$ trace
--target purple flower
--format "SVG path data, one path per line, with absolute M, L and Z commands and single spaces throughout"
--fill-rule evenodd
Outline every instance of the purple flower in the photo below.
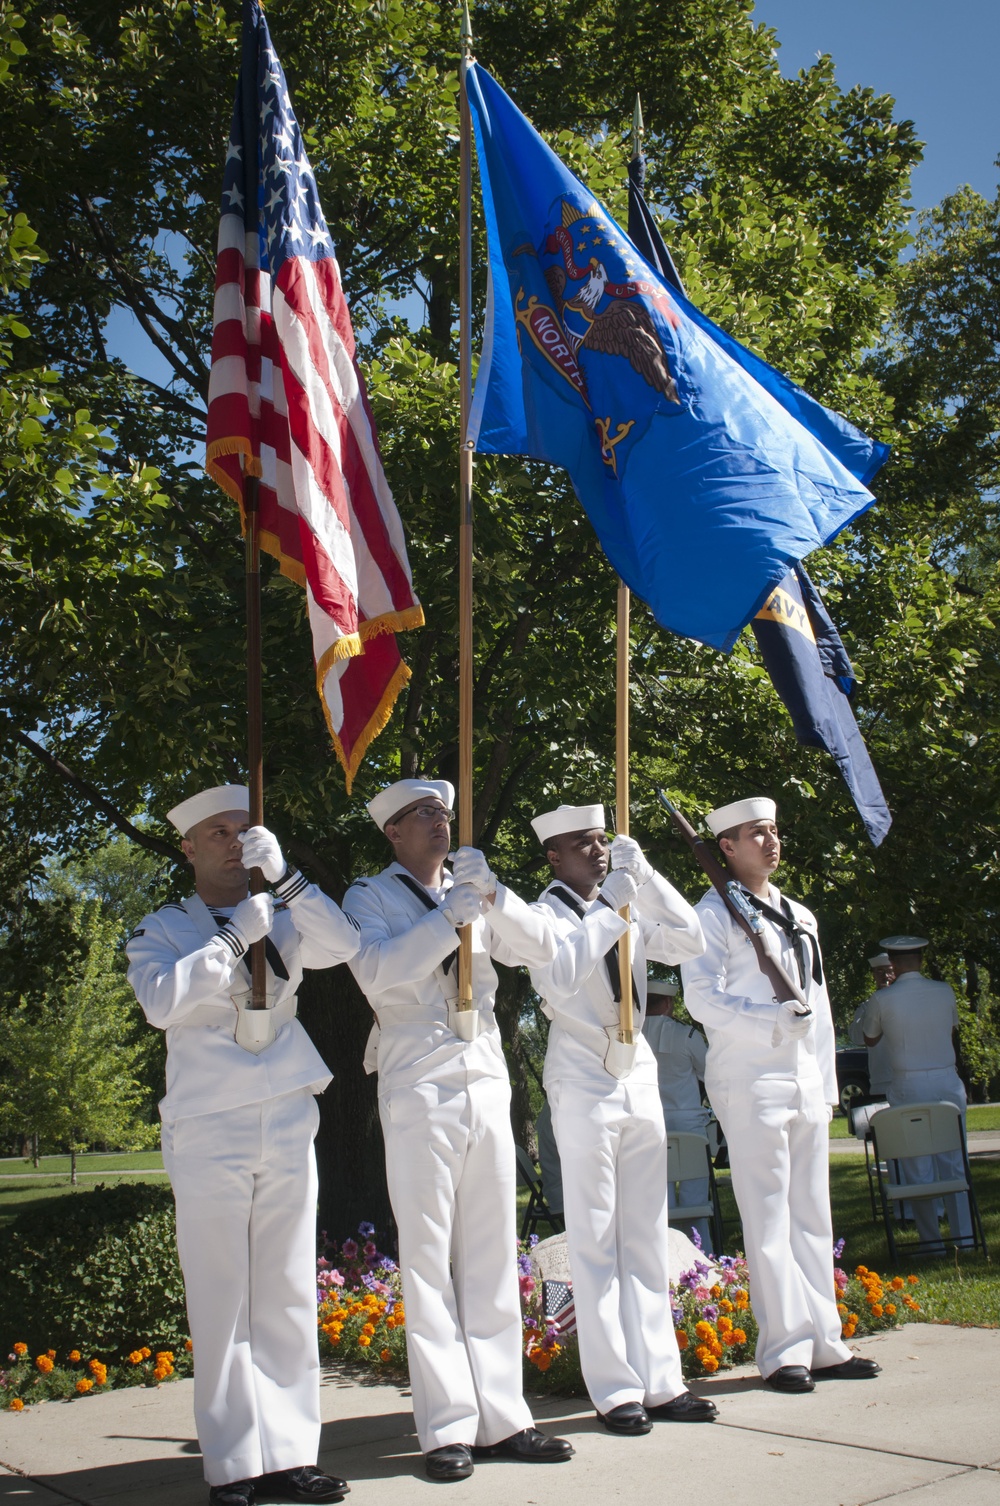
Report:
M 681 1327 L 684 1321 L 684 1314 L 682 1308 L 675 1306 L 672 1309 L 672 1318 L 675 1329 Z
M 344 1242 L 342 1248 L 342 1253 L 346 1260 L 354 1260 L 358 1254 L 358 1246 L 356 1241 L 349 1239 Z
M 391 1274 L 398 1271 L 398 1267 L 392 1259 L 383 1255 L 380 1260 L 379 1269 L 386 1274 Z
M 693 1244 L 699 1251 L 703 1250 L 703 1243 L 699 1233 L 696 1227 L 692 1226 L 691 1229 L 691 1239 Z
M 718 1318 L 718 1307 L 714 1304 L 708 1303 L 703 1306 L 703 1318 L 713 1323 Z
M 532 1233 L 529 1237 L 528 1242 L 529 1248 L 533 1248 L 539 1243 L 539 1238 L 536 1233 Z
M 835 1244 L 833 1248 L 833 1253 L 834 1259 L 838 1259 L 842 1257 L 846 1242 L 844 1238 L 840 1238 Z
M 375 1227 L 372 1223 L 363 1222 L 359 1225 L 358 1232 L 364 1239 L 368 1239 L 375 1234 Z
M 518 1269 L 521 1275 L 526 1276 L 530 1276 L 532 1272 L 532 1267 L 530 1257 L 526 1254 L 519 1254 L 517 1258 Z

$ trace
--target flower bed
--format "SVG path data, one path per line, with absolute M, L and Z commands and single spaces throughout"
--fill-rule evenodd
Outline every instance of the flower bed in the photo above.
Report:
M 396 1263 L 377 1248 L 372 1224 L 361 1223 L 358 1236 L 338 1244 L 322 1236 L 322 1253 L 317 1264 L 317 1318 L 321 1359 L 361 1368 L 378 1378 L 405 1383 L 408 1375 L 401 1275 Z M 742 1255 L 697 1260 L 671 1285 L 672 1315 L 685 1378 L 701 1377 L 752 1360 L 758 1331 L 751 1307 L 748 1268 Z M 33 1356 L 24 1342 L 15 1343 L 5 1369 L 0 1369 L 0 1407 L 17 1412 L 33 1402 L 92 1394 L 128 1385 L 155 1385 L 193 1371 L 190 1339 L 177 1352 L 138 1346 L 116 1361 L 70 1349 L 61 1357 L 53 1348 Z M 541 1284 L 535 1276 L 530 1253 L 537 1237 L 520 1246 L 517 1257 L 523 1319 L 524 1382 L 526 1390 L 585 1395 L 577 1339 L 544 1314 Z M 836 1264 L 833 1276 L 844 1339 L 892 1328 L 915 1317 L 921 1310 L 912 1293 L 917 1276 L 884 1278 L 860 1264 L 850 1276 Z M 842 1240 L 834 1249 L 835 1260 L 843 1254 Z

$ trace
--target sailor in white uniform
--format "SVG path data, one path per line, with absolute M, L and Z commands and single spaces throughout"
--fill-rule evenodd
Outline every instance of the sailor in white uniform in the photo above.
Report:
M 394 861 L 378 875 L 354 882 L 343 906 L 360 926 L 361 946 L 351 968 L 377 1016 L 365 1064 L 377 1072 L 389 1191 L 398 1228 L 410 1376 L 417 1433 L 429 1478 L 449 1481 L 469 1476 L 479 1452 L 532 1462 L 556 1462 L 572 1456 L 570 1443 L 538 1432 L 522 1394 L 522 1330 L 516 1262 L 516 1162 L 509 1114 L 510 1084 L 493 1007 L 497 982 L 491 956 L 508 965 L 549 962 L 556 950 L 555 932 L 546 910 L 526 904 L 496 880 L 481 852 L 463 847 L 446 871 L 454 790 L 446 781 L 407 779 L 382 790 L 367 807 L 394 850 Z M 472 928 L 473 1011 L 457 1011 L 457 927 Z
M 873 1101 L 887 1098 L 891 1080 L 891 1068 L 885 1042 L 881 1041 L 876 1045 L 868 1047 L 867 1054 L 869 1077 L 869 1098 Z M 883 951 L 868 958 L 877 993 L 893 984 L 895 976 L 888 953 Z M 859 1005 L 852 1019 L 848 1032 L 852 1044 L 859 1047 L 865 1045 L 863 1021 L 868 1006 L 874 998 L 874 994 Z
M 713 1403 L 693 1396 L 685 1389 L 669 1299 L 666 1140 L 654 1055 L 640 1030 L 645 1002 L 647 957 L 669 963 L 699 954 L 704 944 L 692 906 L 648 864 L 636 842 L 619 835 L 609 849 L 614 871 L 608 875 L 609 848 L 602 805 L 558 808 L 532 821 L 555 877 L 540 897 L 556 919 L 560 941 L 554 960 L 531 968 L 532 981 L 551 1023 L 543 1077 L 561 1159 L 568 1248 L 583 1375 L 600 1421 L 611 1432 L 634 1436 L 651 1430 L 652 1420 L 711 1421 L 717 1414 Z M 620 982 L 616 942 L 628 927 L 617 911 L 630 902 L 636 917 L 631 927 L 636 1031 L 634 1045 L 623 1049 L 617 1039 Z
M 922 952 L 929 944 L 925 938 L 904 935 L 885 938 L 880 944 L 888 954 L 897 978 L 890 989 L 878 992 L 869 1000 L 864 1019 L 864 1036 L 869 1048 L 882 1044 L 887 1051 L 891 1073 L 888 1098 L 891 1106 L 944 1101 L 957 1105 L 965 1124 L 966 1092 L 956 1069 L 957 1005 L 952 987 L 921 975 Z M 940 1155 L 906 1158 L 900 1162 L 902 1181 L 913 1184 L 964 1177 L 963 1157 L 959 1151 Z M 910 1205 L 919 1238 L 927 1243 L 927 1253 L 943 1253 L 936 1205 L 925 1199 Z M 952 1193 L 944 1199 L 952 1240 L 971 1244 L 973 1234 L 968 1197 Z
M 706 1137 L 711 1111 L 702 1103 L 702 1086 L 705 1076 L 707 1045 L 705 1038 L 699 1030 L 674 1018 L 673 1011 L 678 985 L 674 981 L 648 978 L 646 1015 L 641 1028 L 656 1058 L 659 1090 L 667 1132 L 695 1133 Z M 669 1208 L 703 1205 L 709 1202 L 709 1181 L 708 1176 L 681 1181 L 676 1192 L 672 1179 L 668 1184 Z M 683 1226 L 686 1233 L 691 1226 L 696 1228 L 704 1250 L 710 1250 L 711 1238 L 708 1219 L 698 1218 Z
M 319 1119 L 316 1097 L 332 1076 L 296 1017 L 296 993 L 304 967 L 321 968 L 345 961 L 358 949 L 358 929 L 323 892 L 285 865 L 277 840 L 265 827 L 249 828 L 247 788 L 227 785 L 201 792 L 168 812 L 195 875 L 195 894 L 145 917 L 127 943 L 128 977 L 149 1022 L 167 1034 L 166 1093 L 160 1104 L 163 1155 L 176 1200 L 177 1234 L 195 1360 L 194 1415 L 213 1506 L 252 1506 L 255 1499 L 323 1502 L 341 1499 L 348 1486 L 316 1469 L 320 1427 L 315 1271 L 317 1182 L 313 1142 Z M 267 1009 L 247 1011 L 250 988 L 247 949 L 263 938 L 267 949 Z M 248 869 L 258 866 L 275 891 L 248 898 Z
M 756 796 L 721 807 L 707 817 L 728 869 L 762 917 L 766 942 L 805 994 L 807 1011 L 794 999 L 779 1000 L 758 965 L 755 951 L 713 887 L 696 907 L 707 939 L 704 955 L 682 966 L 685 1005 L 709 1037 L 705 1087 L 728 1142 L 734 1192 L 740 1209 L 750 1272 L 752 1307 L 759 1326 L 756 1362 L 767 1383 L 780 1392 L 811 1391 L 817 1378 L 869 1378 L 881 1368 L 873 1361 L 853 1355 L 843 1341 L 834 1293 L 829 1174 L 828 1126 L 837 1098 L 834 1027 L 823 972 L 815 919 L 807 909 L 783 896 L 769 880 L 781 860 L 774 800 Z

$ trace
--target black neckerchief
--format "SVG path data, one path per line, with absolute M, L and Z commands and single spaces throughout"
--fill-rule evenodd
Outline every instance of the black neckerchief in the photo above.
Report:
M 617 939 L 613 945 L 605 954 L 605 963 L 615 1003 L 620 1003 L 621 999 L 619 947 Z M 587 912 L 577 897 L 561 885 L 552 885 L 548 892 L 554 895 L 582 920 L 586 917 Z M 641 1004 L 633 975 L 632 982 L 633 1003 L 641 1010 Z
M 799 974 L 799 984 L 804 990 L 810 971 L 813 981 L 822 986 L 824 979 L 821 957 L 816 936 L 794 918 L 789 901 L 782 895 L 780 902 L 781 909 L 777 909 L 768 902 L 748 891 L 741 885 L 744 895 L 757 911 L 784 932 L 792 941 Z
M 265 953 L 266 960 L 275 978 L 284 981 L 289 981 L 289 974 L 280 952 L 271 936 L 267 935 L 264 939 Z M 221 924 L 225 924 L 229 917 L 209 907 L 213 918 Z M 249 965 L 245 960 L 241 959 L 242 964 L 246 971 L 250 971 Z
M 428 911 L 436 910 L 440 907 L 431 897 L 420 883 L 408 873 L 397 872 L 394 876 L 423 904 Z M 443 971 L 447 975 L 458 953 L 458 947 L 442 960 Z

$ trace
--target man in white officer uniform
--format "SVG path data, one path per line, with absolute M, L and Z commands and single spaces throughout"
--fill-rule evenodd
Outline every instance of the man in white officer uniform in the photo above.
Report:
M 417 1433 L 430 1479 L 463 1479 L 473 1472 L 473 1456 L 496 1455 L 532 1462 L 556 1462 L 572 1456 L 571 1444 L 536 1431 L 522 1392 L 521 1316 L 516 1264 L 516 1162 L 509 1114 L 510 1084 L 493 1007 L 497 981 L 490 956 L 508 965 L 548 962 L 555 953 L 555 932 L 545 911 L 527 905 L 497 881 L 480 851 L 460 848 L 450 875 L 446 870 L 454 789 L 447 781 L 407 779 L 382 790 L 367 807 L 394 850 L 394 861 L 377 876 L 356 881 L 345 897 L 345 909 L 360 925 L 361 947 L 351 966 L 377 1017 L 365 1065 L 377 1070 L 389 1192 L 398 1227 L 410 1377 Z M 457 1013 L 457 927 L 472 926 L 472 1015 Z
M 958 1106 L 965 1124 L 966 1092 L 956 1070 L 957 1004 L 953 990 L 947 984 L 924 977 L 921 972 L 922 952 L 929 944 L 925 938 L 903 935 L 887 937 L 879 943 L 887 952 L 897 978 L 890 989 L 875 994 L 868 1003 L 864 1019 L 864 1036 L 869 1048 L 882 1043 L 888 1054 L 891 1073 L 889 1105 L 945 1101 Z M 964 1177 L 963 1159 L 959 1151 L 942 1155 L 906 1158 L 899 1164 L 903 1181 L 913 1184 Z M 927 1254 L 943 1253 L 937 1210 L 928 1199 L 910 1205 L 919 1238 L 927 1243 Z M 953 1193 L 944 1199 L 952 1240 L 971 1245 L 973 1234 L 968 1198 Z
M 317 1182 L 313 1142 L 319 1118 L 316 1098 L 332 1077 L 294 1013 L 303 967 L 325 968 L 352 957 L 358 946 L 358 929 L 322 892 L 285 864 L 276 838 L 264 827 L 249 828 L 247 788 L 228 784 L 199 793 L 168 812 L 195 875 L 195 895 L 145 917 L 127 943 L 128 977 L 149 1022 L 167 1033 L 166 1094 L 160 1104 L 163 1155 L 176 1201 L 177 1234 L 195 1362 L 194 1414 L 213 1506 L 253 1506 L 254 1501 L 338 1501 L 349 1487 L 316 1469 L 320 1427 L 315 1271 Z M 268 1009 L 247 1012 L 250 984 L 247 948 L 266 938 Z M 258 866 L 275 891 L 248 898 L 248 869 Z
M 669 1294 L 666 1141 L 654 1056 L 641 1031 L 646 989 L 646 957 L 673 964 L 703 950 L 702 932 L 693 909 L 667 881 L 654 872 L 634 840 L 618 835 L 609 849 L 614 871 L 608 875 L 609 847 L 602 805 L 558 808 L 531 822 L 555 877 L 540 896 L 557 920 L 560 947 L 552 962 L 531 968 L 532 981 L 551 1023 L 543 1076 L 563 1171 L 564 1210 L 583 1376 L 600 1421 L 611 1432 L 634 1436 L 649 1431 L 653 1420 L 710 1421 L 718 1414 L 713 1403 L 691 1395 L 684 1386 Z M 631 928 L 636 1031 L 630 1062 L 616 1051 L 620 989 L 617 943 L 628 927 L 617 911 L 628 902 L 637 916 Z
M 678 986 L 674 981 L 648 978 L 646 1016 L 641 1027 L 656 1059 L 659 1090 L 667 1132 L 695 1133 L 706 1137 L 710 1111 L 702 1102 L 702 1086 L 705 1076 L 707 1043 L 699 1030 L 673 1018 L 673 1012 Z M 669 1208 L 703 1205 L 709 1202 L 709 1180 L 707 1176 L 680 1181 L 676 1193 L 673 1180 L 668 1181 Z M 684 1228 L 695 1227 L 704 1250 L 710 1249 L 711 1237 L 707 1218 L 697 1218 Z
M 687 1011 L 706 1028 L 708 1039 L 706 1090 L 727 1138 L 734 1190 L 742 1220 L 750 1274 L 752 1307 L 760 1329 L 755 1359 L 766 1382 L 778 1392 L 811 1392 L 816 1379 L 872 1377 L 881 1369 L 875 1362 L 852 1354 L 843 1341 L 834 1293 L 829 1174 L 828 1126 L 837 1098 L 834 1027 L 823 973 L 815 918 L 802 906 L 785 898 L 769 880 L 781 861 L 774 800 L 756 796 L 720 807 L 706 818 L 730 872 L 762 919 L 766 943 L 805 996 L 806 1010 L 793 998 L 777 1000 L 747 936 L 739 929 L 713 887 L 697 905 L 706 939 L 705 954 L 681 967 Z
M 869 1080 L 869 1098 L 873 1100 L 886 1099 L 891 1081 L 891 1071 L 887 1048 L 883 1041 L 867 1049 Z M 867 959 L 875 984 L 876 993 L 888 987 L 894 982 L 895 975 L 888 953 L 882 951 Z M 856 1009 L 848 1031 L 849 1038 L 854 1046 L 865 1046 L 863 1021 L 867 1009 L 875 995 L 871 995 Z

